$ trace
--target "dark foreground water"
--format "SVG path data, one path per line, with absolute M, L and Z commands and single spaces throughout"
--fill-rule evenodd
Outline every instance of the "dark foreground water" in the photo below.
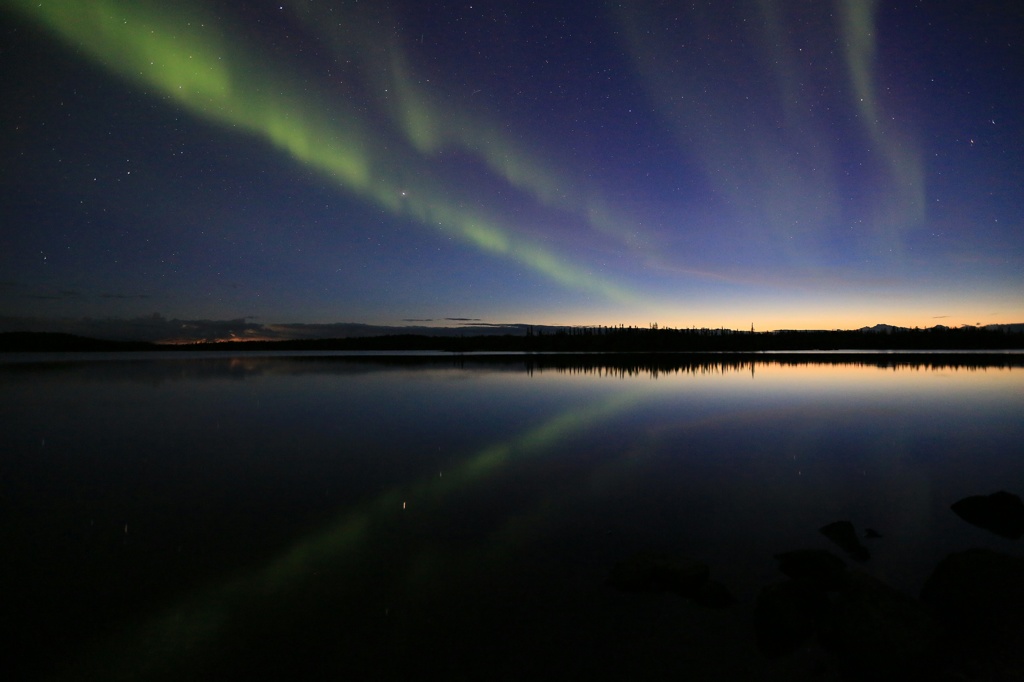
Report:
M 1013 362 L 893 360 L 895 356 L 793 360 L 661 359 L 655 366 L 642 360 L 553 359 L 140 356 L 8 358 L 0 362 L 0 480 L 3 554 L 2 613 L 6 679 L 450 679 L 833 679 L 871 677 L 891 660 L 850 629 L 888 633 L 878 646 L 914 649 L 922 641 L 939 653 L 950 644 L 929 609 L 919 618 L 917 597 L 933 569 L 951 552 L 978 546 L 1020 556 L 1022 544 L 967 523 L 949 509 L 960 498 L 1003 490 L 1024 493 L 1024 370 Z M 867 607 L 867 625 L 819 618 L 788 654 L 765 647 L 765 623 L 782 632 L 793 624 L 757 602 L 766 586 L 785 584 L 775 554 L 796 549 L 826 550 L 907 597 Z M 646 558 L 670 573 L 687 559 L 701 561 L 734 601 L 721 609 L 703 605 L 663 581 L 615 589 L 608 576 Z M 839 519 L 851 522 L 872 558 L 860 561 L 817 530 Z M 965 678 L 990 674 L 976 652 L 936 664 Z M 997 651 L 996 672 L 1024 674 L 1024 667 Z M 824 603 L 848 605 L 850 590 L 826 593 Z M 851 645 L 863 650 L 866 664 L 851 661 Z M 883 537 L 862 538 L 868 527 Z

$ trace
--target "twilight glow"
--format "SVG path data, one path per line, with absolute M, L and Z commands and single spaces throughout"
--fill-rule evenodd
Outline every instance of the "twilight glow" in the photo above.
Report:
M 813 4 L 768 0 L 677 7 L 648 1 L 606 6 L 429 3 L 159 3 L 152 0 L 6 0 L 0 13 L 7 48 L 2 115 L 6 137 L 0 246 L 0 316 L 10 328 L 28 319 L 169 317 L 184 320 L 252 320 L 261 325 L 354 322 L 393 325 L 469 318 L 490 323 L 599 324 L 781 328 L 851 328 L 883 322 L 911 326 L 1024 322 L 1024 180 L 1020 158 L 1020 76 L 1012 11 L 999 3 L 897 9 L 857 0 Z

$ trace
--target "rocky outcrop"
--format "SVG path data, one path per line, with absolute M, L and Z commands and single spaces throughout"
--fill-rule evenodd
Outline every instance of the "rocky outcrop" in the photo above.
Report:
M 990 531 L 1000 536 L 1015 540 L 1024 536 L 1024 504 L 1018 496 L 1002 490 L 987 496 L 970 496 L 956 502 L 950 507 L 960 518 L 972 524 Z

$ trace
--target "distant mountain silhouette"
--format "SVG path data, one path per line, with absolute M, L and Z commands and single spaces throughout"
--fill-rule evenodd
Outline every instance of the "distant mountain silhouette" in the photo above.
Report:
M 924 329 L 915 329 L 881 323 L 873 326 L 860 328 L 856 330 L 860 332 L 887 333 L 917 331 L 941 331 L 965 329 L 967 330 L 976 329 L 1006 333 L 1010 333 L 1017 334 L 1024 333 L 1024 323 L 998 324 L 992 324 L 974 327 L 969 326 L 957 327 L 951 327 L 940 324 Z
M 909 328 L 890 325 L 882 323 L 869 327 L 863 327 L 857 330 L 861 332 L 888 333 L 895 331 L 908 331 Z

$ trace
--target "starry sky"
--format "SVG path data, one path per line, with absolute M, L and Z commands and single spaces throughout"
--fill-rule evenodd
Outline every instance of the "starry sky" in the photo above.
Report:
M 85 319 L 115 323 L 157 319 L 169 326 L 244 326 L 246 333 L 339 323 L 453 326 L 461 322 L 750 328 L 853 328 L 880 323 L 919 326 L 1024 322 L 1024 10 L 1009 2 L 742 0 L 723 2 L 435 1 L 0 0 L 0 331 Z

